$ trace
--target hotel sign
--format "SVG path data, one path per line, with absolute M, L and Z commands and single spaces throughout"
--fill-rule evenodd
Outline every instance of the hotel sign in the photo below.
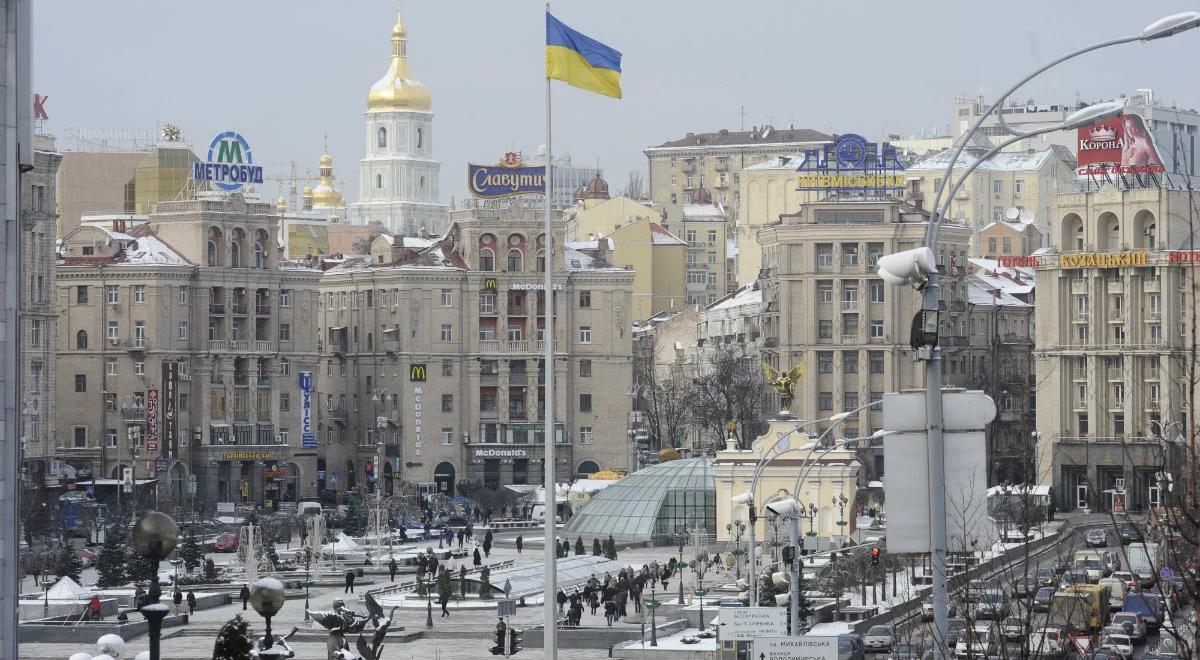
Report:
M 146 427 L 145 434 L 146 448 L 149 453 L 153 454 L 158 452 L 159 448 L 159 431 L 158 424 L 159 390 L 156 388 L 148 388 L 146 394 L 145 403 Z
M 1103 253 L 1081 253 L 1060 255 L 1059 262 L 1059 267 L 1063 269 L 1105 269 L 1127 267 L 1138 267 L 1149 266 L 1147 251 L 1135 251 L 1133 252 Z
M 1172 264 L 1191 263 L 1200 263 L 1200 251 L 1173 251 L 1168 254 L 1168 263 Z
M 1040 266 L 1039 258 L 1032 256 L 996 256 L 997 265 L 1001 267 L 1018 268 L 1036 268 Z
M 266 451 L 261 452 L 226 452 L 222 454 L 222 460 L 275 460 L 274 452 Z
M 806 150 L 801 163 L 797 168 L 796 189 L 802 191 L 842 191 L 863 194 L 874 194 L 906 189 L 907 182 L 903 173 L 905 168 L 900 162 L 894 147 L 866 141 L 863 137 L 853 134 L 844 134 L 831 144 L 826 144 L 819 148 Z
M 523 194 L 545 194 L 545 166 L 524 166 L 516 153 L 510 152 L 505 154 L 500 163 L 495 165 L 484 165 L 468 164 L 468 181 L 470 192 L 476 197 L 484 199 L 493 199 Z

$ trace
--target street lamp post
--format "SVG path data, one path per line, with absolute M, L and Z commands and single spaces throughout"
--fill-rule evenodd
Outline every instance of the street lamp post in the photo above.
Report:
M 693 591 L 699 600 L 699 630 L 704 631 L 704 596 L 708 593 L 703 587 L 703 580 L 709 568 L 709 558 L 707 552 L 701 552 L 689 565 L 692 571 L 696 574 L 697 580 L 697 588 Z
M 426 628 L 432 629 L 433 625 L 432 612 L 432 601 L 431 597 L 433 582 L 429 577 L 423 577 L 422 581 L 424 588 L 427 601 L 427 611 Z
M 264 618 L 265 626 L 265 633 L 257 656 L 261 658 L 270 658 L 291 657 L 295 655 L 282 646 L 276 648 L 275 641 L 271 628 L 271 618 L 280 611 L 284 603 L 284 586 L 278 579 L 267 577 L 258 580 L 251 586 L 250 603 L 256 612 Z
M 41 585 L 44 590 L 44 600 L 43 617 L 48 619 L 48 590 L 54 584 L 54 580 L 42 579 Z
M 842 532 L 841 536 L 846 536 L 845 529 L 847 523 L 845 519 L 845 508 L 848 502 L 848 500 L 843 492 L 833 497 L 833 505 L 838 507 L 839 511 L 839 520 L 837 524 Z
M 686 545 L 687 537 L 686 530 L 681 528 L 676 531 L 675 536 L 679 557 L 677 565 L 678 578 L 679 582 L 679 588 L 678 605 L 684 605 L 683 582 L 683 571 L 684 567 L 683 556 L 683 551 Z
M 727 523 L 726 530 L 735 537 L 734 547 L 731 552 L 735 559 L 735 579 L 740 579 L 740 556 L 747 552 L 741 548 L 741 544 L 743 533 L 746 528 L 745 522 L 737 519 L 736 523 Z
M 160 603 L 161 592 L 156 571 L 160 561 L 168 556 L 178 543 L 179 529 L 172 517 L 157 511 L 151 511 L 140 517 L 134 525 L 131 536 L 133 549 L 138 555 L 153 560 L 152 585 L 148 595 L 149 603 L 139 608 L 149 625 L 149 644 L 150 660 L 160 660 L 160 645 L 162 621 L 169 611 L 168 607 Z
M 304 550 L 305 558 L 305 577 L 304 581 L 305 593 L 305 615 L 304 619 L 306 622 L 310 621 L 310 615 L 309 611 L 310 601 L 310 588 L 313 583 L 310 576 L 310 571 L 312 556 L 312 548 L 307 546 Z
M 656 584 L 660 577 L 661 573 L 660 567 L 656 560 L 650 564 L 650 570 L 651 598 L 647 605 L 651 612 L 651 647 L 658 647 L 656 628 L 656 611 L 662 604 L 656 600 L 655 591 Z

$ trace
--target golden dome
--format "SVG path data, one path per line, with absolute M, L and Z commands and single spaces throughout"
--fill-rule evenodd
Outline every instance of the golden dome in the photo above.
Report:
M 320 158 L 319 162 L 321 167 L 330 167 L 332 164 L 332 158 L 327 154 L 323 154 Z
M 396 23 L 392 31 L 392 53 L 389 68 L 382 78 L 371 86 L 368 97 L 368 110 L 409 110 L 428 111 L 431 107 L 431 94 L 424 84 L 412 78 L 407 61 L 407 31 L 398 14 Z
M 311 195 L 311 205 L 315 207 L 343 208 L 345 204 L 342 194 L 334 186 L 334 182 L 331 156 L 326 153 L 321 156 L 319 170 L 320 180 L 318 185 L 307 192 Z
M 281 195 L 276 202 L 276 206 L 277 210 L 281 212 L 286 211 L 287 207 L 287 203 L 286 199 Z

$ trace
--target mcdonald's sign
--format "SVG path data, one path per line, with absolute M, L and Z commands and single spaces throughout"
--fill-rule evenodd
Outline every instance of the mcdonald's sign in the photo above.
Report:
M 425 382 L 427 379 L 427 368 L 426 364 L 411 364 L 409 374 L 410 382 Z
M 490 277 L 483 280 L 483 290 L 488 291 L 495 292 L 497 289 L 497 281 L 495 277 Z

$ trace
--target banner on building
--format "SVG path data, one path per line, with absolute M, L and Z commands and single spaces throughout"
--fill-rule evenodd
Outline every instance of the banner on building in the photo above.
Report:
M 178 437 L 179 363 L 174 361 L 164 361 L 162 365 L 162 438 L 167 458 L 174 458 L 178 456 Z
M 313 374 L 309 371 L 301 371 L 299 375 L 299 385 L 301 392 L 301 432 L 303 448 L 316 448 L 320 445 L 313 429 L 311 417 L 311 402 L 313 390 Z
M 159 451 L 159 432 L 158 421 L 159 399 L 159 389 L 151 387 L 147 389 L 145 400 L 145 439 L 147 452 L 153 454 Z
M 468 164 L 468 182 L 471 193 L 476 197 L 484 199 L 492 199 L 523 194 L 545 194 L 545 166 L 524 166 L 517 154 L 513 152 L 505 153 L 500 163 L 495 165 L 486 165 Z
M 1077 175 L 1129 174 L 1160 173 L 1165 171 L 1162 159 L 1153 137 L 1141 116 L 1134 114 L 1128 114 L 1077 129 Z

